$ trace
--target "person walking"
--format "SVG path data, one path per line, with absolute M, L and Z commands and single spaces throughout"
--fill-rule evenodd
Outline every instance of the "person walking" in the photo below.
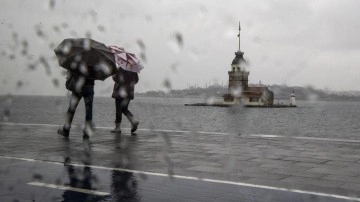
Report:
M 66 114 L 65 121 L 63 127 L 58 129 L 58 134 L 68 138 L 70 133 L 70 129 L 76 109 L 81 99 L 84 98 L 85 108 L 85 126 L 83 132 L 83 138 L 88 138 L 92 135 L 93 131 L 92 114 L 93 105 L 94 91 L 94 87 L 95 81 L 92 79 L 77 76 L 69 71 L 68 70 L 68 74 L 66 84 L 66 88 L 72 92 L 68 109 Z
M 138 74 L 135 72 L 128 71 L 121 68 L 119 68 L 118 73 L 112 76 L 114 82 L 114 87 L 112 96 L 115 100 L 116 113 L 115 126 L 114 130 L 110 131 L 113 133 L 121 133 L 121 129 L 120 127 L 122 119 L 122 114 L 124 114 L 130 122 L 132 126 L 131 129 L 131 133 L 134 133 L 137 129 L 139 122 L 135 119 L 133 114 L 129 110 L 128 108 L 130 101 L 134 99 L 134 92 L 135 84 L 137 84 L 139 79 Z

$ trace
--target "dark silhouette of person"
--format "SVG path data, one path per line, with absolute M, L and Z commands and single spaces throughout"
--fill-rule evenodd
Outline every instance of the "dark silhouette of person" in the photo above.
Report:
M 115 98 L 116 115 L 115 124 L 115 128 L 110 132 L 115 133 L 121 133 L 121 129 L 120 127 L 122 119 L 122 114 L 124 114 L 130 122 L 132 126 L 131 129 L 131 133 L 134 133 L 137 129 L 139 122 L 135 119 L 133 114 L 129 111 L 128 107 L 130 103 L 130 101 L 134 99 L 134 90 L 135 86 L 139 79 L 138 74 L 135 72 L 126 71 L 119 67 L 118 73 L 112 76 L 114 82 L 114 87 L 112 97 Z
M 57 132 L 61 135 L 67 138 L 69 137 L 70 131 L 71 126 L 75 112 L 81 98 L 84 98 L 85 108 L 86 112 L 85 117 L 85 127 L 83 131 L 83 137 L 88 138 L 92 135 L 93 131 L 92 115 L 93 105 L 94 92 L 94 88 L 95 80 L 75 75 L 69 71 L 68 71 L 68 74 L 66 84 L 66 88 L 72 92 L 68 109 L 66 115 L 65 122 L 62 128 L 59 128 Z

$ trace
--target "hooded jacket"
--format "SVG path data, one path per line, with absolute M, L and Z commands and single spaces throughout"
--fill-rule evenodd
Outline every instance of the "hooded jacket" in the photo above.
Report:
M 124 70 L 120 68 L 120 69 L 117 74 L 112 76 L 113 79 L 115 83 L 114 82 L 114 87 L 112 97 L 116 99 L 126 99 L 126 98 L 131 100 L 134 99 L 134 88 L 135 86 L 138 82 L 139 78 L 137 73 Z

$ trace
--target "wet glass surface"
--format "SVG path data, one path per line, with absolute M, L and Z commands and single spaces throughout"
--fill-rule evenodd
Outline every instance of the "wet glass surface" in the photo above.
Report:
M 360 107 L 359 75 L 360 17 L 358 1 L 324 1 L 318 0 L 294 1 L 200 0 L 168 1 L 164 0 L 108 1 L 3 0 L 0 4 L 0 138 L 0 201 L 285 201 L 360 201 L 359 111 Z M 116 117 L 116 106 L 125 113 L 121 121 Z M 117 106 L 114 98 L 120 99 Z

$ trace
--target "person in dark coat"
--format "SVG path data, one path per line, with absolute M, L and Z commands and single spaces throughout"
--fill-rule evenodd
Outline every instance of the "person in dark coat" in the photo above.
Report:
M 110 132 L 115 133 L 121 133 L 120 127 L 122 119 L 122 114 L 124 114 L 130 122 L 132 126 L 131 129 L 131 133 L 134 133 L 137 129 L 139 122 L 135 119 L 133 115 L 128 108 L 130 101 L 134 99 L 134 92 L 135 84 L 138 82 L 139 78 L 137 73 L 124 70 L 120 67 L 118 73 L 112 77 L 114 81 L 114 87 L 112 97 L 115 98 L 116 115 L 115 124 L 115 128 Z
M 94 90 L 94 86 L 95 82 L 93 79 L 89 79 L 84 77 L 80 77 L 68 71 L 68 74 L 66 84 L 65 83 L 66 88 L 72 92 L 68 109 L 66 115 L 66 119 L 63 127 L 58 129 L 58 134 L 63 136 L 67 138 L 69 135 L 71 126 L 75 112 L 81 98 L 84 98 L 85 108 L 86 112 L 85 119 L 85 127 L 83 131 L 83 137 L 88 138 L 93 133 L 92 112 L 93 106 Z

